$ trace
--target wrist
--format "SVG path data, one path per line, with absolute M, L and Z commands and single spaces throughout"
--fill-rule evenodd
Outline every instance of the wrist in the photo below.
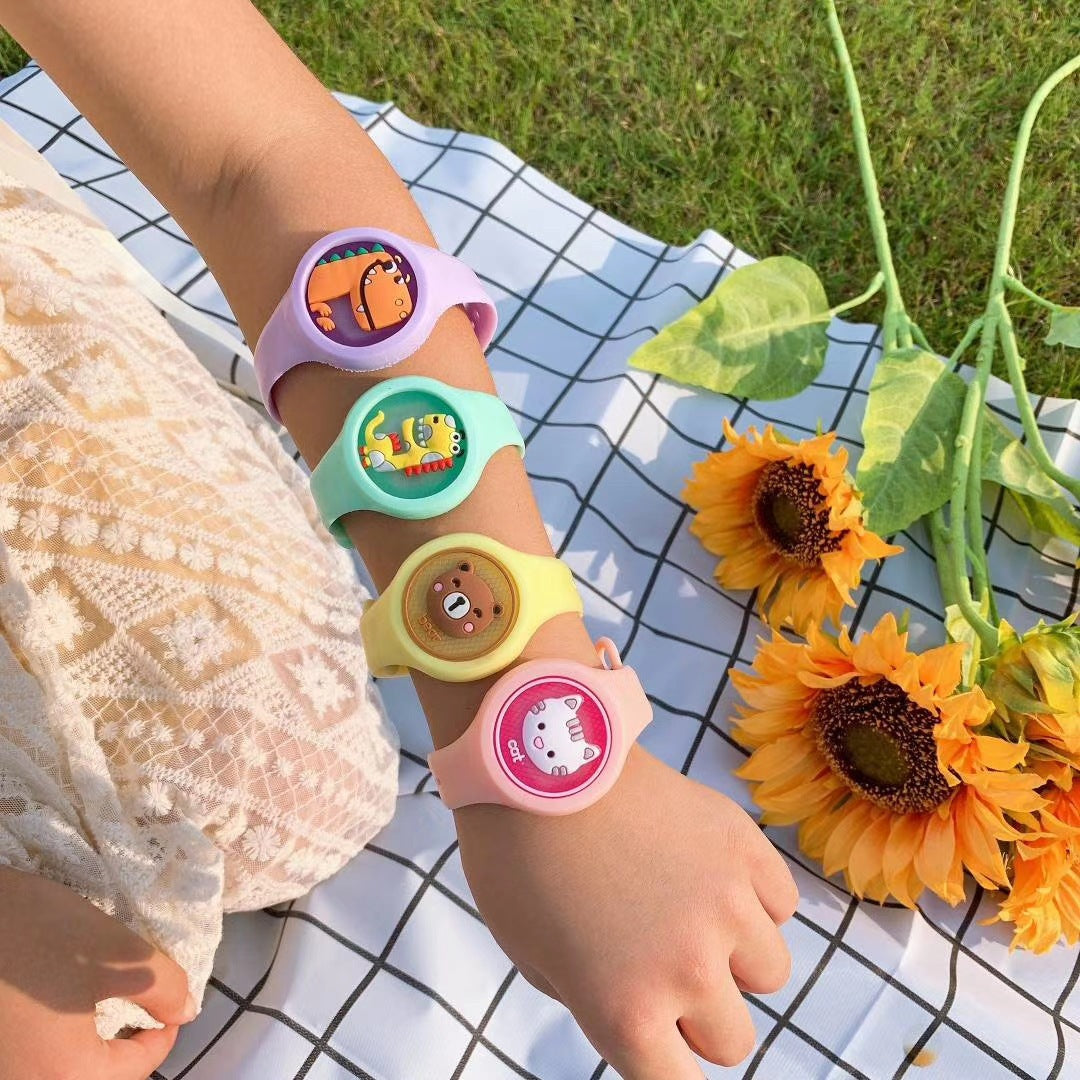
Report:
M 655 770 L 669 768 L 635 742 L 629 753 L 623 768 L 611 790 L 595 803 L 575 813 L 562 816 L 535 814 L 497 804 L 475 804 L 454 810 L 455 826 L 462 845 L 475 857 L 497 852 L 500 847 L 488 844 L 489 839 L 502 838 L 502 842 L 513 845 L 543 843 L 557 852 L 560 845 L 579 841 L 584 842 L 614 827 L 616 822 L 624 820 L 623 807 L 642 783 L 650 782 Z
M 472 723 L 487 693 L 505 672 L 500 672 L 485 679 L 469 683 L 448 683 L 417 673 L 413 675 L 415 687 L 427 717 L 435 748 L 439 749 L 458 739 Z M 530 660 L 545 659 L 571 660 L 593 667 L 599 666 L 596 653 L 581 616 L 563 613 L 538 628 L 514 666 Z

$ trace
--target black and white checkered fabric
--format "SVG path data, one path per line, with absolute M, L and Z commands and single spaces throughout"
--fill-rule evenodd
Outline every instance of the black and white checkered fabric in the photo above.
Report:
M 656 711 L 644 745 L 675 767 L 750 806 L 745 786 L 730 775 L 743 756 L 729 737 L 732 667 L 750 662 L 761 629 L 747 595 L 722 593 L 711 580 L 713 560 L 692 538 L 678 493 L 693 463 L 722 445 L 721 418 L 728 414 L 738 428 L 773 421 L 794 437 L 812 433 L 819 419 L 858 454 L 860 419 L 878 349 L 876 327 L 835 322 L 820 380 L 796 399 L 761 406 L 696 392 L 626 368 L 630 352 L 711 290 L 726 272 L 751 260 L 712 230 L 680 249 L 643 236 L 576 199 L 488 138 L 422 127 L 390 105 L 341 97 L 411 187 L 441 244 L 473 265 L 499 304 L 500 327 L 489 357 L 500 391 L 518 419 L 527 443 L 527 464 L 553 543 L 578 580 L 591 633 L 610 635 L 642 677 Z M 402 679 L 382 685 L 386 703 L 402 734 L 401 798 L 394 822 L 339 875 L 285 908 L 229 917 L 206 1007 L 157 1075 L 167 1080 L 514 1080 L 615 1080 L 568 1015 L 518 977 L 477 916 L 458 858 L 451 818 L 434 795 L 424 760 L 430 741 L 411 687 Z M 994 906 L 977 888 L 956 910 L 929 899 L 917 913 L 857 902 L 797 853 L 792 830 L 769 831 L 788 856 L 803 898 L 786 934 L 794 956 L 794 975 L 781 994 L 749 1001 L 760 1039 L 748 1063 L 731 1071 L 705 1065 L 706 1073 L 768 1080 L 1080 1077 L 1080 959 L 1064 947 L 1045 957 L 1009 952 L 1006 929 L 981 925 Z M 42 152 L 177 301 L 161 293 L 160 305 L 218 379 L 255 394 L 250 361 L 222 295 L 183 233 L 44 74 L 32 66 L 0 83 L 0 115 Z M 986 534 L 1004 615 L 1020 627 L 1074 610 L 1080 583 L 1073 549 L 1031 534 L 1011 505 L 997 497 L 985 505 Z M 872 625 L 883 612 L 910 609 L 916 648 L 940 641 L 940 600 L 924 534 L 900 537 L 908 553 L 870 570 L 850 619 L 854 627 Z M 1037 410 L 1051 450 L 1065 469 L 1080 473 L 1080 406 L 1042 399 Z M 993 407 L 1015 427 L 1008 389 L 994 382 Z

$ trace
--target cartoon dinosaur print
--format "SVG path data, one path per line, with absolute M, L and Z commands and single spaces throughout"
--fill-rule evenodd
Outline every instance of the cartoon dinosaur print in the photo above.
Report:
M 413 301 L 408 288 L 412 275 L 401 270 L 402 256 L 388 253 L 381 244 L 375 244 L 370 252 L 362 247 L 320 260 L 309 276 L 307 286 L 307 305 L 320 329 L 328 334 L 336 328 L 328 301 L 348 295 L 354 318 L 360 329 L 369 332 L 387 328 L 408 319 L 413 310 Z
M 426 414 L 420 417 L 408 417 L 402 423 L 401 433 L 379 431 L 386 418 L 381 409 L 367 425 L 359 452 L 363 468 L 381 471 L 401 471 L 410 476 L 452 468 L 456 457 L 461 454 L 464 433 L 458 430 L 456 418 L 451 414 Z

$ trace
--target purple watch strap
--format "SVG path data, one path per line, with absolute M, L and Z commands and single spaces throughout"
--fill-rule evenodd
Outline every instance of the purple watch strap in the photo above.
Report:
M 482 349 L 491 343 L 497 320 L 494 306 L 474 272 L 457 258 L 382 230 L 359 227 L 337 231 L 319 240 L 302 257 L 292 280 L 262 332 L 253 355 L 261 396 L 271 416 L 281 421 L 272 396 L 275 384 L 289 369 L 304 362 L 318 362 L 349 371 L 370 371 L 390 367 L 412 354 L 425 342 L 442 312 L 461 303 L 469 316 Z

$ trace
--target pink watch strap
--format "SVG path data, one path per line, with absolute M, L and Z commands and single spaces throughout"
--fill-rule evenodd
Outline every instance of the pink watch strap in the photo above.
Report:
M 603 638 L 597 646 L 604 669 L 566 661 L 536 660 L 518 666 L 502 677 L 488 692 L 473 723 L 455 742 L 431 754 L 428 759 L 445 804 L 451 809 L 476 803 L 495 803 L 542 814 L 564 814 L 578 811 L 600 799 L 616 782 L 631 746 L 651 719 L 651 708 L 634 671 L 622 665 L 614 644 Z
M 502 792 L 486 768 L 476 767 L 481 757 L 480 745 L 482 737 L 480 726 L 474 721 L 458 739 L 429 756 L 429 765 L 438 783 L 440 796 L 447 807 L 453 809 L 475 803 L 503 803 Z

